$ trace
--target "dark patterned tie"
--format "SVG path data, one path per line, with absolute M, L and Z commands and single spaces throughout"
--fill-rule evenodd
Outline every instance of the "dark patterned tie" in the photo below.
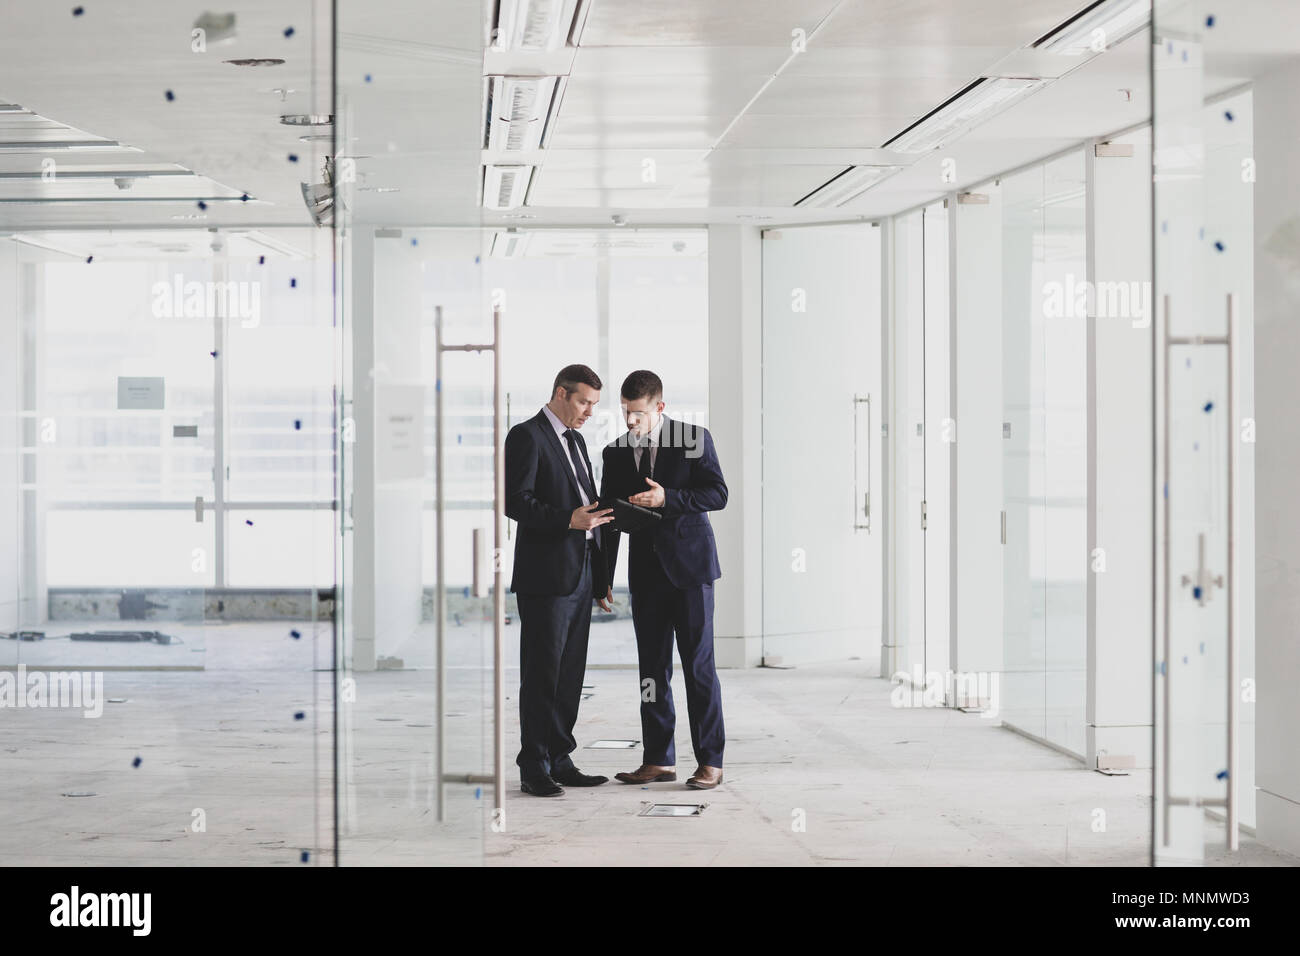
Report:
M 569 451 L 580 485 L 587 496 L 589 502 L 596 502 L 597 496 L 593 482 L 587 470 L 582 456 L 578 449 L 576 433 L 572 429 L 568 429 L 564 433 L 568 445 Z
M 652 477 L 653 462 L 652 459 L 652 444 L 647 436 L 642 445 L 638 473 L 643 480 L 638 491 L 643 491 L 648 490 L 650 486 L 645 483 L 644 479 Z

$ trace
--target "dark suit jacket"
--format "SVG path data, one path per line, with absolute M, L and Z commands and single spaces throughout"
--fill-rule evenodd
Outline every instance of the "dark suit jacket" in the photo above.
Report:
M 728 493 L 710 432 L 702 427 L 684 423 L 664 416 L 652 479 L 664 487 L 665 503 L 661 510 L 663 518 L 650 527 L 630 534 L 629 585 L 635 591 L 647 560 L 657 559 L 670 582 L 678 589 L 710 583 L 721 576 L 713 530 L 706 512 L 724 509 Z M 600 495 L 601 501 L 611 503 L 616 498 L 625 499 L 649 488 L 638 474 L 634 453 L 626 433 L 603 449 L 603 470 Z M 612 531 L 606 534 L 605 556 L 609 578 L 612 582 L 622 534 Z
M 585 554 L 585 532 L 568 528 L 572 511 L 583 505 L 578 483 L 571 466 L 567 445 L 558 437 L 543 410 L 534 417 L 511 428 L 505 440 L 505 515 L 518 522 L 511 592 L 544 595 L 569 595 L 577 587 Z M 593 597 L 605 597 L 607 584 L 602 577 L 603 559 L 593 561 Z M 578 445 L 589 473 L 591 468 L 582 434 L 578 432 Z M 603 526 L 593 530 L 600 545 Z

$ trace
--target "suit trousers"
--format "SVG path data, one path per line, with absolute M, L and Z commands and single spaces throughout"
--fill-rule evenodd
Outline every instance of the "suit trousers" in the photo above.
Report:
M 576 589 L 571 594 L 562 596 L 516 594 L 520 623 L 520 662 L 521 682 L 519 695 L 521 748 L 516 761 L 523 779 L 531 779 L 574 767 L 570 754 L 577 747 L 573 732 L 577 719 L 586 665 L 593 598 L 593 561 L 603 560 L 598 550 L 589 542 Z
M 641 716 L 644 750 L 643 763 L 659 766 L 675 766 L 675 710 L 671 687 L 674 633 L 682 665 L 693 751 L 698 764 L 722 768 L 725 733 L 722 711 L 720 684 L 716 672 L 713 641 L 714 588 L 712 583 L 677 589 L 664 573 L 656 555 L 638 563 L 636 579 L 631 582 L 631 601 L 641 680 Z

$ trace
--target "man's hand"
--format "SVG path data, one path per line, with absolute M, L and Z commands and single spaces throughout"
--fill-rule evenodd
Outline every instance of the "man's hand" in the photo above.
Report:
M 613 611 L 612 587 L 608 587 L 606 596 L 603 598 L 597 598 L 597 604 L 603 611 L 608 612 Z
M 571 513 L 569 529 L 586 531 L 613 520 L 613 508 L 597 511 L 600 502 L 590 505 L 577 508 Z
M 627 500 L 632 504 L 648 508 L 663 507 L 665 502 L 665 496 L 663 487 L 647 476 L 646 480 L 649 485 L 650 489 L 631 496 Z

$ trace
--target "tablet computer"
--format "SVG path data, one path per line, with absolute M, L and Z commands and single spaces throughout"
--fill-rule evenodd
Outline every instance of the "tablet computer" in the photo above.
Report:
M 613 527 L 616 531 L 629 533 L 644 529 L 662 520 L 662 513 L 657 511 L 633 504 L 624 499 L 615 499 L 613 503 L 614 513 Z

